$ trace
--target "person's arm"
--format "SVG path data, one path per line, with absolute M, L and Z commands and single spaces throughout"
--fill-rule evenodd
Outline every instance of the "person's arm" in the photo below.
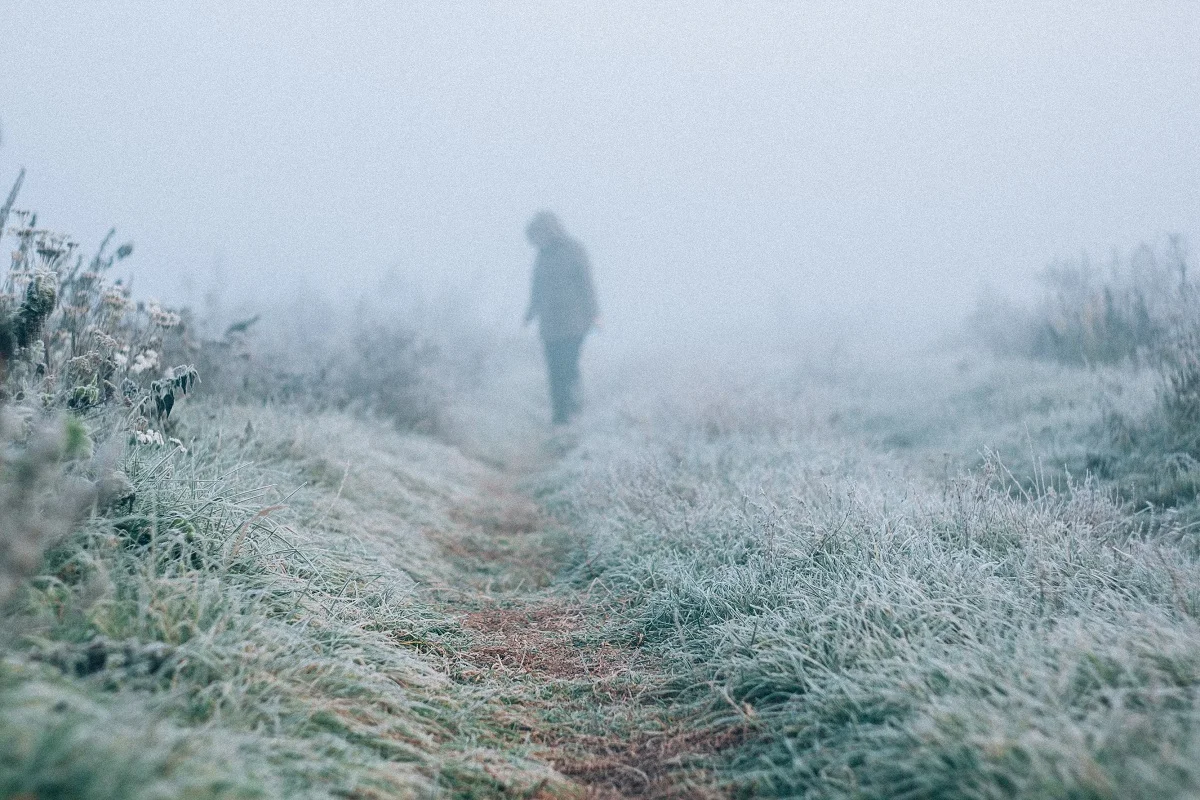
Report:
M 528 325 L 537 317 L 540 312 L 541 297 L 542 293 L 540 275 L 541 275 L 540 262 L 540 258 L 535 264 L 531 281 L 530 298 L 523 319 L 523 324 Z

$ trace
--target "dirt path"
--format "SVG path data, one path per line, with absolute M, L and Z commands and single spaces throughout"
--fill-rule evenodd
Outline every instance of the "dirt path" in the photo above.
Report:
M 469 645 L 455 653 L 454 678 L 486 687 L 494 700 L 494 722 L 501 734 L 575 782 L 575 797 L 600 799 L 726 796 L 715 789 L 713 776 L 699 763 L 705 755 L 732 743 L 693 730 L 671 707 L 668 681 L 655 659 L 632 643 L 615 640 L 603 600 L 554 582 L 575 551 L 575 538 L 518 489 L 518 475 L 500 473 L 482 487 L 476 502 L 457 511 L 458 530 L 433 535 L 447 558 L 458 567 L 472 591 L 453 598 L 454 611 L 469 634 Z M 561 790 L 542 790 L 535 797 L 564 796 Z

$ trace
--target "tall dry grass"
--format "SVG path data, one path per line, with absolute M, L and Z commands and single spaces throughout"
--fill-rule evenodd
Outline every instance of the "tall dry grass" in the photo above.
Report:
M 1170 341 L 1180 319 L 1190 315 L 1196 291 L 1187 244 L 1181 237 L 1172 236 L 1158 245 L 1141 244 L 1126 255 L 1114 253 L 1107 262 L 1099 263 L 1085 255 L 1077 259 L 1052 262 L 1040 275 L 1041 294 L 1033 305 L 1023 305 L 995 293 L 982 298 L 967 325 L 973 339 L 996 354 L 1082 365 L 1108 364 L 1157 358 L 1162 347 Z

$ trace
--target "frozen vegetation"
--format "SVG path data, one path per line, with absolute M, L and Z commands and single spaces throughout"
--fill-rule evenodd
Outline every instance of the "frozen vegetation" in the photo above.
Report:
M 783 386 L 699 401 L 688 396 L 586 441 L 568 465 L 550 505 L 586 542 L 570 574 L 576 585 L 606 597 L 612 610 L 611 635 L 660 655 L 672 680 L 665 698 L 695 714 L 698 726 L 732 745 L 723 751 L 726 778 L 753 794 L 837 797 L 1189 797 L 1200 784 L 1196 769 L 1199 578 L 1194 545 L 1176 529 L 1148 532 L 1149 521 L 1122 510 L 1111 490 L 1081 474 L 1057 491 L 1036 471 L 1017 477 L 997 455 L 986 455 L 975 469 L 920 462 L 908 448 L 878 448 L 859 430 L 829 420 L 841 403 Z M 1041 402 L 1044 417 L 1077 405 L 1093 376 L 1063 369 L 1021 386 L 1028 407 Z M 949 398 L 926 397 L 948 415 Z M 1091 421 L 1078 409 L 1072 416 L 1077 429 Z M 1037 414 L 1017 409 L 1018 417 L 1037 424 Z M 985 436 L 973 443 L 981 448 L 998 444 Z M 973 422 L 949 418 L 946 427 Z
M 471 323 L 399 325 L 367 309 L 323 330 L 330 318 L 238 321 L 217 333 L 187 312 L 140 301 L 108 271 L 131 250 L 107 246 L 88 256 L 17 212 L 0 304 L 0 603 L 0 796 L 25 798 L 618 797 L 1072 798 L 1191 797 L 1200 792 L 1200 573 L 1195 536 L 1199 402 L 1192 288 L 1176 262 L 1134 254 L 1147 272 L 1072 273 L 998 335 L 995 306 L 977 314 L 972 341 L 881 364 L 756 347 L 754 359 L 593 364 L 588 412 L 570 429 L 548 429 L 536 352 Z

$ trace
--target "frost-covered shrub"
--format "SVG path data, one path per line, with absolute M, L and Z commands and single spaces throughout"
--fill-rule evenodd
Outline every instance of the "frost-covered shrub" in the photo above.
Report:
M 1041 296 L 1033 306 L 1025 306 L 993 293 L 982 298 L 968 321 L 968 331 L 978 343 L 1000 355 L 1017 356 L 1070 364 L 1114 363 L 1156 356 L 1169 340 L 1176 320 L 1196 289 L 1188 273 L 1189 261 L 1186 247 L 1180 237 L 1171 237 L 1165 245 L 1157 247 L 1142 244 L 1123 259 L 1115 256 L 1105 265 L 1098 265 L 1085 256 L 1076 261 L 1062 261 L 1051 264 L 1040 276 Z
M 127 438 L 130 442 L 163 445 L 170 437 L 167 427 L 177 399 L 191 391 L 200 377 L 192 366 L 167 367 L 162 355 L 169 346 L 179 351 L 184 332 L 180 315 L 155 303 L 134 303 L 128 284 L 108 278 L 114 263 L 132 254 L 129 243 L 109 252 L 112 231 L 92 258 L 85 261 L 70 238 L 38 226 L 36 214 L 13 209 L 20 178 L 0 211 L 0 245 L 14 244 L 8 268 L 0 274 L 0 603 L 12 595 L 21 581 L 39 567 L 44 547 L 68 534 L 102 492 L 104 465 L 94 464 L 74 475 L 64 469 L 69 461 L 90 454 L 91 439 L 85 419 L 101 440 Z
M 188 348 L 182 315 L 155 302 L 134 302 L 130 285 L 109 276 L 114 264 L 132 254 L 132 244 L 122 245 L 109 253 L 112 231 L 91 259 L 84 260 L 76 243 L 63 235 L 38 226 L 36 214 L 13 209 L 5 215 L 16 224 L 0 232 L 0 242 L 15 241 L 9 265 L 0 279 L 0 401 L 37 410 L 65 408 L 84 415 L 115 413 L 114 424 L 136 433 L 165 426 L 175 401 L 194 386 L 199 376 L 191 365 L 173 366 L 165 361 L 166 353 L 186 354 Z

